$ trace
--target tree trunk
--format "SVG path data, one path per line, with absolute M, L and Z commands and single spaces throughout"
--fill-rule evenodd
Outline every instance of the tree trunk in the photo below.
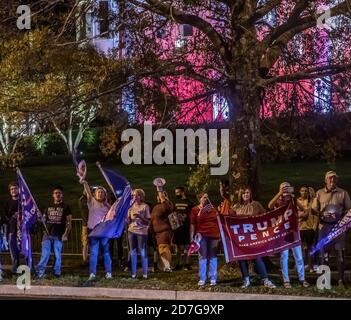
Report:
M 227 97 L 230 108 L 230 182 L 232 193 L 234 194 L 236 203 L 237 198 L 236 194 L 239 189 L 243 187 L 248 187 L 252 190 L 254 198 L 258 198 L 259 184 L 259 176 L 260 156 L 259 152 L 260 140 L 260 127 L 259 110 L 260 106 L 259 97 L 259 91 L 254 87 L 250 89 L 250 86 L 240 86 L 233 84 L 230 88 Z
M 70 156 L 73 152 L 73 130 L 70 126 L 67 131 L 67 145 L 68 153 Z
M 1 123 L 0 122 L 1 127 L 0 136 L 0 142 L 2 149 L 2 153 L 5 155 L 9 155 L 10 151 L 10 126 L 9 126 L 6 118 L 4 117 L 6 116 L 2 116 Z
M 79 146 L 83 138 L 84 133 L 86 129 L 82 127 L 79 127 L 77 134 L 75 138 L 74 145 L 74 150 L 78 149 Z

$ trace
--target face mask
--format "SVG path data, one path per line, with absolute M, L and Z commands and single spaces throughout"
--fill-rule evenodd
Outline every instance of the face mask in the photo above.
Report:
M 177 199 L 181 199 L 182 197 L 182 195 L 177 194 L 176 197 Z

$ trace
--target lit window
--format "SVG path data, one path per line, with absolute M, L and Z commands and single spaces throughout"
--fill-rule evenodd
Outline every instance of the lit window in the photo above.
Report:
M 315 84 L 314 91 L 314 103 L 316 108 L 320 111 L 324 113 L 328 112 L 331 108 L 332 100 L 330 83 L 331 79 L 328 75 L 325 79 L 327 81 L 323 81 L 323 79 L 317 79 Z
M 186 42 L 185 38 L 184 38 L 180 36 L 176 39 L 175 43 L 175 47 L 179 49 L 182 48 L 184 48 L 186 44 Z
M 214 95 L 213 96 L 213 119 L 218 120 L 228 120 L 229 118 L 229 106 L 227 101 L 223 96 L 216 94 Z

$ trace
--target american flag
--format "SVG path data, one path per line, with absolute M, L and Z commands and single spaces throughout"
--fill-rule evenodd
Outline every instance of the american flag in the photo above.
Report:
M 214 208 L 214 206 L 210 203 L 206 204 L 204 207 L 203 206 L 200 210 L 198 214 L 198 216 L 199 216 L 203 214 L 205 214 L 213 210 Z

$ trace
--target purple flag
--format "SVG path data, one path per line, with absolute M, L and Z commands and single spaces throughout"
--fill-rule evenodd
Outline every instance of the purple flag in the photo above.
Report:
M 20 170 L 17 168 L 17 176 L 19 187 L 20 210 L 20 214 L 18 220 L 18 239 L 20 244 L 21 252 L 27 259 L 29 265 L 31 268 L 32 255 L 31 248 L 30 229 L 41 215 L 40 211 L 28 187 Z
M 350 228 L 351 228 L 351 210 L 349 210 L 345 215 L 345 216 L 340 219 L 326 236 L 319 240 L 317 244 L 315 245 L 310 253 L 310 255 L 312 255 L 316 252 L 320 250 L 324 247 L 329 243 L 338 237 L 345 232 Z

